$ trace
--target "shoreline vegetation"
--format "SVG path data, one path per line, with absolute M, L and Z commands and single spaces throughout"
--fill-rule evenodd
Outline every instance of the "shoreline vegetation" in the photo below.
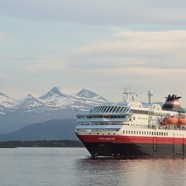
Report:
M 26 147 L 83 147 L 83 146 L 79 141 L 75 140 L 38 140 L 36 141 L 0 141 L 0 148 L 9 148 Z

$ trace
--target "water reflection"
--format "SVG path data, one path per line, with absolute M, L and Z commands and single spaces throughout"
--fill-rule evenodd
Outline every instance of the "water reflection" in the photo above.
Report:
M 89 158 L 84 158 L 86 159 L 81 159 L 76 162 L 77 169 L 78 169 L 77 173 L 77 177 L 79 177 L 78 181 L 78 185 L 92 185 L 93 182 L 96 185 L 115 185 L 119 186 L 128 185 L 126 186 L 141 185 L 143 186 L 148 185 L 154 186 L 156 185 L 183 186 L 185 181 L 186 165 L 184 159 L 140 159 L 126 160 L 104 159 L 95 159 L 93 160 Z
M 1 149 L 0 158 L 0 175 L 1 185 L 6 186 L 13 186 L 17 185 L 22 186 L 71 186 L 87 186 L 91 185 L 116 186 L 157 186 L 161 185 L 166 186 L 183 186 L 186 182 L 185 173 L 186 175 L 186 161 L 183 159 L 120 159 L 97 159 L 93 160 L 88 157 L 89 155 L 85 148 L 18 148 L 16 149 Z

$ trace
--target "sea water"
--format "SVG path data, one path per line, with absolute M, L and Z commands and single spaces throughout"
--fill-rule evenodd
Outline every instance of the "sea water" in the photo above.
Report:
M 103 186 L 101 185 L 110 186 L 176 186 L 182 186 L 186 185 L 186 159 L 91 159 L 89 154 L 85 148 L 2 148 L 0 151 L 0 186 L 89 186 L 94 185 Z

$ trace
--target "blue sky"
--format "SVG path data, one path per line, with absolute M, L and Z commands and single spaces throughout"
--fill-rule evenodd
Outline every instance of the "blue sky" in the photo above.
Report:
M 53 87 L 58 86 L 62 87 L 63 91 L 70 94 L 76 93 L 82 88 L 86 88 L 94 91 L 106 98 L 112 101 L 121 101 L 123 88 L 129 86 L 132 90 L 137 92 L 142 101 L 147 100 L 147 92 L 150 88 L 154 90 L 154 101 L 161 101 L 170 93 L 172 93 L 183 96 L 182 102 L 186 107 L 186 57 L 185 53 L 186 49 L 186 2 L 183 0 L 166 0 L 162 1 L 158 0 L 154 1 L 144 0 L 101 0 L 34 0 L 30 1 L 20 0 L 0 0 L 0 91 L 13 98 L 21 98 L 30 93 L 34 95 L 43 94 Z

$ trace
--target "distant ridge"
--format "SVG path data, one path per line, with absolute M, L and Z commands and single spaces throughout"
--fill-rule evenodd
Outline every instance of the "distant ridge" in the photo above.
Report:
M 75 127 L 77 124 L 76 120 L 70 119 L 61 120 L 59 119 L 55 119 L 57 120 L 52 120 L 42 123 L 37 123 L 26 126 L 17 131 L 5 134 L 1 134 L 0 137 L 0 141 L 15 141 L 17 140 L 22 141 L 26 141 L 45 140 L 77 140 L 77 139 L 74 134 L 74 131 Z

